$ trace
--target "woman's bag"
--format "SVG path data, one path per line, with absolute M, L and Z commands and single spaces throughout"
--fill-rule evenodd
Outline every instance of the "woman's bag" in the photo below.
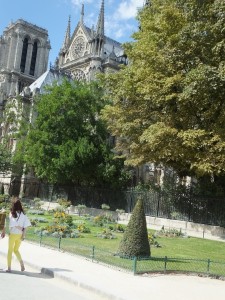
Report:
M 5 226 L 6 213 L 4 212 L 0 212 L 0 231 L 2 231 Z

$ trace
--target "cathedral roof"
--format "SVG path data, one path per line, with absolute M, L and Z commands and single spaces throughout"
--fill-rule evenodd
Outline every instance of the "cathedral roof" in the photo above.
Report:
M 36 30 L 42 32 L 46 34 L 48 34 L 48 31 L 45 29 L 41 27 L 26 21 L 23 19 L 18 19 L 17 21 L 13 22 L 12 22 L 6 27 L 5 32 L 9 30 L 10 30 L 16 26 L 27 26 L 32 28 L 32 27 Z
M 69 76 L 61 71 L 50 68 L 49 70 L 48 70 L 44 73 L 35 81 L 29 86 L 31 92 L 34 93 L 37 91 L 39 92 L 37 93 L 43 94 L 47 85 L 53 85 L 54 83 L 61 84 L 65 78 L 69 79 Z

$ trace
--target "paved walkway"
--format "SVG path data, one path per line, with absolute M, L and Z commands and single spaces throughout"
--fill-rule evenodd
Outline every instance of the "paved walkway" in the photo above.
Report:
M 144 276 L 135 275 L 114 269 L 88 260 L 84 258 L 54 250 L 24 241 L 21 246 L 21 253 L 24 260 L 25 264 L 30 266 L 42 272 L 67 281 L 74 285 L 74 287 L 79 286 L 93 291 L 103 296 L 104 299 L 131 300 L 147 300 L 151 299 L 158 300 L 182 300 L 210 300 L 214 299 L 221 300 L 225 298 L 225 281 L 194 276 L 176 275 L 156 275 Z M 6 266 L 6 259 L 8 236 L 0 240 L 0 269 Z M 19 263 L 14 258 L 12 264 L 12 269 L 19 270 Z

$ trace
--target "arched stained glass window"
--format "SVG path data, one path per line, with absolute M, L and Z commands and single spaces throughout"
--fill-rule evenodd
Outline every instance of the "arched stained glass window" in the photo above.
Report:
M 38 47 L 37 42 L 34 42 L 32 54 L 31 61 L 30 70 L 29 74 L 32 75 L 34 75 L 35 69 L 36 64 L 37 52 Z
M 28 38 L 25 38 L 23 42 L 23 46 L 21 58 L 20 69 L 23 74 L 25 71 L 26 60 L 27 56 L 28 42 Z

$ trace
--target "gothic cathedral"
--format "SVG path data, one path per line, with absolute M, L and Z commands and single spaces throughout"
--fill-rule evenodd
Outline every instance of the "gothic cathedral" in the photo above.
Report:
M 9 97 L 20 94 L 24 88 L 29 86 L 48 70 L 48 64 L 49 52 L 51 48 L 47 30 L 27 22 L 19 18 L 15 23 L 11 23 L 4 31 L 2 36 L 0 36 L 0 105 L 2 106 L 4 101 Z M 88 28 L 84 22 L 84 5 L 82 5 L 80 19 L 71 37 L 70 18 L 69 19 L 63 44 L 56 59 L 55 65 L 51 71 L 55 70 L 59 70 L 63 73 L 69 73 L 74 79 L 90 81 L 93 80 L 97 72 L 101 72 L 105 73 L 118 71 L 121 64 L 127 64 L 127 60 L 120 43 L 104 35 L 104 0 L 102 0 L 101 6 L 96 27 Z
M 92 28 L 88 28 L 85 24 L 84 19 L 84 4 L 81 8 L 80 19 L 73 33 L 71 34 L 70 17 L 69 19 L 63 43 L 55 62 L 56 65 L 48 67 L 49 52 L 51 48 L 47 30 L 32 24 L 22 19 L 10 24 L 4 31 L 2 36 L 0 36 L 0 117 L 3 115 L 6 108 L 17 101 L 21 104 L 22 110 L 32 112 L 33 98 L 36 93 L 42 93 L 45 85 L 50 85 L 55 81 L 60 82 L 64 76 L 69 74 L 69 77 L 79 80 L 92 81 L 97 73 L 117 72 L 122 64 L 127 64 L 127 58 L 124 54 L 120 43 L 104 35 L 104 0 L 102 0 L 101 6 L 96 26 Z M 3 186 L 5 191 L 11 194 L 16 194 L 21 193 L 31 195 L 25 186 L 28 179 L 27 175 L 10 172 L 7 174 L 0 174 L 0 186 Z M 10 128 L 6 122 L 2 122 L 0 129 L 0 139 L 6 135 L 10 136 Z M 14 137 L 9 142 L 14 152 L 17 142 Z M 35 182 L 35 176 L 29 174 L 29 181 Z

